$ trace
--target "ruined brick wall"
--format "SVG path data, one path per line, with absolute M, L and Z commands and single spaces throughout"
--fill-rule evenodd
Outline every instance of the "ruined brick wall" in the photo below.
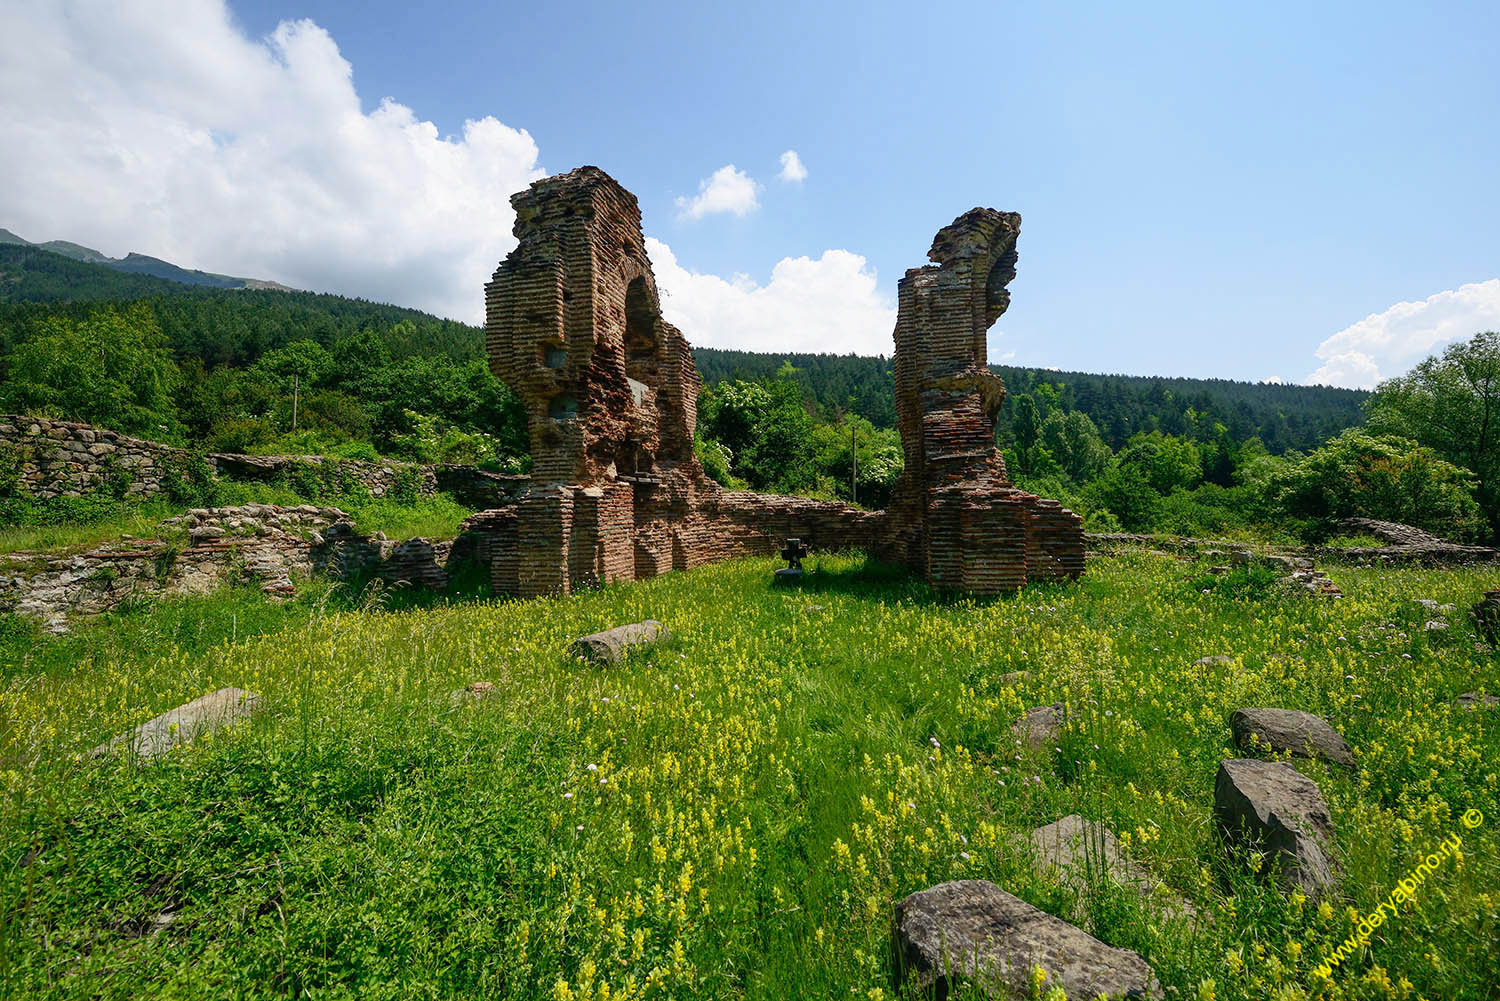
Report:
M 645 252 L 636 198 L 597 167 L 585 167 L 540 181 L 515 196 L 517 247 L 500 265 L 486 288 L 486 338 L 491 370 L 514 391 L 527 410 L 533 460 L 531 485 L 514 506 L 515 554 L 497 554 L 492 565 L 496 591 L 531 596 L 650 577 L 740 555 L 774 552 L 794 529 L 837 548 L 864 543 L 852 526 L 869 523 L 871 514 L 852 507 L 800 499 L 727 494 L 704 474 L 692 450 L 700 382 L 686 338 L 661 316 L 658 291 Z
M 1020 216 L 976 207 L 937 233 L 928 256 L 935 263 L 908 271 L 900 284 L 895 342 L 895 391 L 905 465 L 876 554 L 921 572 L 935 588 L 993 594 L 1014 591 L 1029 581 L 1078 577 L 1084 569 L 1082 520 L 1058 504 L 1013 488 L 995 442 L 996 417 L 1005 395 L 1002 380 L 987 367 L 987 331 L 1009 305 L 1008 283 L 1015 277 Z
M 540 181 L 515 196 L 517 248 L 500 264 L 486 288 L 486 339 L 491 369 L 525 405 L 532 444 L 532 482 L 513 508 L 496 517 L 496 538 L 514 538 L 514 551 L 493 550 L 492 569 L 496 592 L 526 596 L 567 593 L 576 588 L 651 577 L 742 555 L 775 553 L 789 535 L 822 549 L 869 548 L 921 571 L 935 587 L 994 593 L 1013 590 L 1034 579 L 1078 576 L 1084 567 L 1080 519 L 1056 504 L 1012 488 L 994 442 L 995 420 L 1005 390 L 985 364 L 987 329 L 1009 304 L 1005 285 L 1013 277 L 1019 216 L 977 208 L 940 232 L 929 255 L 936 264 L 909 272 L 902 284 L 896 339 L 896 392 L 907 471 L 890 511 L 872 512 L 837 503 L 724 491 L 705 476 L 692 451 L 699 380 L 686 339 L 662 318 L 634 197 L 599 168 L 585 167 Z

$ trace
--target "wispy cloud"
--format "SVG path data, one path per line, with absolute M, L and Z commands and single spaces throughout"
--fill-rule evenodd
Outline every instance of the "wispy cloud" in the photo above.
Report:
M 758 194 L 762 187 L 746 173 L 737 168 L 731 163 L 718 169 L 708 178 L 701 181 L 699 193 L 691 198 L 683 196 L 675 199 L 682 218 L 697 219 L 709 214 L 722 213 L 744 216 L 759 209 Z
M 778 176 L 781 181 L 789 183 L 799 183 L 806 179 L 808 172 L 799 155 L 795 150 L 787 150 L 780 155 L 781 170 Z
M 1357 388 L 1373 388 L 1380 380 L 1397 376 L 1447 344 L 1485 330 L 1500 330 L 1500 277 L 1436 293 L 1421 301 L 1401 301 L 1381 313 L 1373 314 L 1324 340 L 1315 353 L 1323 364 L 1304 379 L 1304 384 L 1319 384 Z

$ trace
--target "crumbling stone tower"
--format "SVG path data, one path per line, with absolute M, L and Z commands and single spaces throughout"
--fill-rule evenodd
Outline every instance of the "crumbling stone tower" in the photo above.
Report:
M 516 585 L 519 594 L 566 593 L 575 587 L 636 578 L 634 485 L 659 485 L 675 468 L 686 466 L 691 478 L 700 478 L 692 450 L 699 379 L 682 333 L 661 318 L 657 288 L 644 251 L 637 199 L 597 167 L 585 167 L 538 182 L 512 198 L 518 247 L 500 265 L 486 289 L 486 341 L 492 371 L 516 393 L 527 409 L 533 464 L 531 488 L 518 507 Z
M 635 197 L 595 166 L 536 182 L 513 198 L 517 244 L 486 286 L 486 338 L 491 370 L 515 392 L 527 410 L 533 465 L 531 483 L 518 504 L 482 515 L 495 592 L 525 596 L 562 593 L 615 581 L 642 579 L 740 556 L 775 553 L 786 537 L 799 537 L 824 550 L 873 547 L 881 557 L 909 564 L 937 587 L 998 594 L 1039 578 L 1078 576 L 1084 567 L 1080 519 L 1056 504 L 1012 488 L 993 440 L 1003 387 L 985 365 L 985 332 L 1009 304 L 1005 284 L 1013 277 L 1019 216 L 976 208 L 939 233 L 930 255 L 936 265 L 910 271 L 901 285 L 896 341 L 896 391 L 907 469 L 891 510 L 877 513 L 833 502 L 723 490 L 707 477 L 692 452 L 699 378 L 686 339 L 662 318 Z
M 1005 396 L 1002 380 L 987 367 L 987 331 L 1009 306 L 1008 283 L 1015 277 L 1020 215 L 976 207 L 937 233 L 928 255 L 933 264 L 909 270 L 900 284 L 895 339 L 895 391 L 906 468 L 891 507 L 881 555 L 923 574 L 935 588 L 990 594 L 1014 591 L 1030 580 L 1078 577 L 1083 571 L 1084 548 L 1081 519 L 1056 503 L 1013 488 L 995 442 L 996 417 Z

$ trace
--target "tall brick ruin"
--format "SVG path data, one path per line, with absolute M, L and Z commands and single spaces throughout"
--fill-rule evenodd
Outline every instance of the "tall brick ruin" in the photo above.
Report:
M 639 207 L 634 196 L 595 166 L 539 181 L 513 197 L 518 245 L 500 265 L 486 289 L 486 337 L 491 369 L 525 404 L 531 441 L 532 485 L 515 508 L 512 527 L 497 513 L 494 527 L 501 540 L 491 560 L 496 591 L 525 596 L 560 593 L 616 581 L 644 579 L 741 555 L 773 553 L 787 535 L 804 535 L 835 549 L 856 546 L 880 516 L 847 505 L 723 490 L 705 475 L 692 450 L 700 379 L 683 335 L 661 317 L 658 292 L 644 249 Z
M 976 207 L 937 233 L 927 257 L 935 263 L 908 271 L 899 286 L 894 365 L 897 413 L 905 460 L 903 477 L 894 495 L 877 555 L 922 573 L 934 588 L 992 594 L 1013 591 L 1030 581 L 1078 578 L 1085 568 L 1082 520 L 1059 504 L 1013 488 L 995 442 L 996 418 L 1006 395 L 1001 378 L 987 366 L 987 331 L 1009 306 L 1008 283 L 1015 277 L 1020 215 Z
M 491 370 L 514 391 L 527 410 L 533 465 L 531 485 L 516 506 L 485 513 L 495 591 L 522 596 L 558 594 L 614 581 L 644 579 L 737 556 L 774 553 L 789 535 L 823 549 L 866 548 L 914 567 L 937 586 L 991 594 L 1014 589 L 1029 580 L 1082 573 L 1082 532 L 1077 518 L 1056 504 L 1010 488 L 993 441 L 995 412 L 1004 396 L 998 379 L 985 369 L 985 331 L 1008 303 L 1004 285 L 1014 274 L 1016 216 L 975 209 L 939 234 L 931 255 L 939 266 L 913 270 L 903 282 L 896 355 L 898 407 L 908 470 L 890 512 L 872 512 L 837 503 L 724 490 L 706 476 L 692 450 L 699 380 L 686 338 L 662 318 L 635 197 L 595 166 L 542 180 L 513 197 L 517 243 L 486 287 L 486 338 Z

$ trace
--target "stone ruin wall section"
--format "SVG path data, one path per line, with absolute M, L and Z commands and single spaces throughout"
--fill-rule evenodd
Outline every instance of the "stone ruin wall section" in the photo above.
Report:
M 909 271 L 901 286 L 895 353 L 897 408 L 907 467 L 890 510 L 881 512 L 807 499 L 725 491 L 706 476 L 692 450 L 699 380 L 686 338 L 662 318 L 635 197 L 597 167 L 587 167 L 539 181 L 513 197 L 517 245 L 486 286 L 486 342 L 492 371 L 513 390 L 526 408 L 533 455 L 532 484 L 509 515 L 496 515 L 497 539 L 515 539 L 513 553 L 497 542 L 491 564 L 496 592 L 527 596 L 557 594 L 616 581 L 642 579 L 736 557 L 774 553 L 789 535 L 825 549 L 866 548 L 923 574 L 934 587 L 988 594 L 1013 591 L 1031 580 L 1077 577 L 1083 570 L 1083 532 L 1076 514 L 1011 486 L 993 435 L 1004 386 L 986 365 L 986 332 L 1008 305 L 1020 216 L 976 208 L 940 231 L 929 254 L 934 264 Z
M 581 587 L 652 577 L 744 555 L 774 553 L 788 534 L 802 534 L 828 549 L 867 544 L 870 525 L 882 517 L 844 504 L 726 492 L 706 476 L 692 451 L 700 380 L 686 338 L 661 316 L 659 295 L 644 247 L 639 207 L 634 196 L 598 168 L 586 167 L 539 181 L 515 196 L 517 248 L 500 264 L 486 290 L 486 342 L 492 371 L 513 390 L 526 409 L 533 457 L 532 486 L 516 505 L 513 529 L 516 553 L 495 555 L 492 567 L 496 592 L 522 595 L 565 594 Z

